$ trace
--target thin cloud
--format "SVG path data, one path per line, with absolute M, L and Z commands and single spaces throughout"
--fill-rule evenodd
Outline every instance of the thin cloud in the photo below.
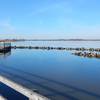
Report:
M 3 29 L 1 30 L 0 31 L 0 33 L 4 33 L 2 34 L 9 33 L 15 33 L 15 29 L 11 24 L 9 20 L 2 20 L 4 21 L 0 21 L 0 29 Z
M 57 10 L 63 8 L 65 6 L 69 8 L 65 10 L 69 12 L 72 10 L 70 6 L 69 6 L 67 1 L 63 1 L 61 2 L 60 2 L 46 6 L 36 10 L 31 13 L 32 16 L 42 14 L 50 11 L 54 11 L 56 8 Z

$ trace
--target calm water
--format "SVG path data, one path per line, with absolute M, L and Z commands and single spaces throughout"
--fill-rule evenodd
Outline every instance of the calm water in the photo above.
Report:
M 92 58 L 85 58 L 72 55 L 71 52 L 67 51 L 62 51 L 52 50 L 46 51 L 48 50 L 35 50 L 21 49 L 23 50 L 17 49 L 10 51 L 12 52 L 5 55 L 0 55 L 0 74 L 5 76 L 29 88 L 33 90 L 37 88 L 37 92 L 52 99 L 53 100 L 100 100 L 100 59 Z M 44 46 L 55 46 L 74 47 L 92 47 L 99 48 L 100 46 L 99 47 L 100 42 L 56 42 L 49 42 L 45 41 L 43 42 L 35 41 L 33 42 L 21 42 L 13 43 L 13 45 L 25 45 Z
M 50 46 L 59 47 L 57 46 L 64 47 L 90 47 L 99 48 L 100 46 L 100 41 L 94 41 L 96 42 L 92 41 L 26 41 L 24 42 L 20 42 L 12 43 L 12 45 L 16 46 L 14 45 L 20 46 L 18 45 L 23 46 L 23 45 L 30 46 Z

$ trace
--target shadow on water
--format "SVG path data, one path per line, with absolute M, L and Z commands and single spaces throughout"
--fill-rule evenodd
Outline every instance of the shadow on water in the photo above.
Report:
M 91 96 L 93 96 L 99 99 L 100 99 L 100 95 L 86 90 L 75 87 L 68 84 L 65 84 L 51 79 L 40 76 L 35 74 L 26 72 L 18 69 L 16 68 L 12 68 L 9 66 L 4 65 L 4 64 L 2 65 L 6 67 L 6 69 L 9 68 L 11 70 L 19 72 L 22 74 L 25 74 L 33 76 L 39 79 L 42 79 L 48 81 L 48 82 L 56 84 L 60 86 L 64 86 L 65 88 L 69 88 L 74 90 L 75 92 L 79 92 L 90 95 Z M 7 73 L 15 77 L 17 77 L 25 81 L 27 81 L 38 86 L 39 86 L 52 92 L 53 90 L 54 93 L 62 96 L 68 98 L 72 100 L 77 100 L 77 98 L 73 97 L 73 95 L 72 97 L 70 93 L 70 95 L 66 93 L 64 93 L 52 88 L 53 87 L 46 86 L 38 82 L 36 82 L 32 80 L 26 79 L 25 77 L 13 74 L 11 72 L 5 71 L 5 70 L 0 68 L 1 71 L 5 73 Z M 48 95 L 47 95 L 48 97 L 50 96 Z

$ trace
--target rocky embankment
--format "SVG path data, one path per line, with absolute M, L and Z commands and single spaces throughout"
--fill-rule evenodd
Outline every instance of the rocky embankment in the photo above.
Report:
M 38 46 L 13 46 L 10 48 L 15 49 L 34 49 L 41 50 L 39 49 L 44 50 L 61 50 L 70 51 L 74 51 L 74 53 L 71 53 L 77 56 L 87 57 L 92 58 L 100 58 L 100 48 L 82 48 L 84 47 L 80 48 L 75 48 L 61 47 L 52 47 L 40 46 L 42 47 Z
M 85 57 L 92 58 L 100 58 L 100 53 L 94 52 L 74 52 L 76 53 L 71 53 L 77 56 Z
M 76 48 L 62 47 L 51 47 L 41 46 L 43 47 L 37 46 L 13 46 L 10 48 L 15 49 L 37 49 L 50 50 L 69 50 L 82 51 L 91 51 L 92 52 L 93 51 L 100 52 L 100 48 L 82 48 L 84 47 L 80 48 Z

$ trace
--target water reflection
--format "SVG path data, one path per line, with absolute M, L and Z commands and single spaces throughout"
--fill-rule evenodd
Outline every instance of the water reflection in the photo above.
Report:
M 68 51 L 74 52 L 70 54 L 72 54 L 76 56 L 84 57 L 85 59 L 85 57 L 90 58 L 100 58 L 100 48 L 82 48 L 84 47 L 80 48 L 73 48 L 69 47 L 71 48 L 59 47 L 42 47 L 34 46 L 36 47 L 30 46 L 12 46 L 12 49 L 21 49 L 19 50 L 24 49 L 32 49 L 41 50 L 39 49 L 44 50 L 56 50 L 65 51 L 63 50 Z M 0 52 L 0 58 L 3 57 L 5 58 L 11 55 L 11 48 L 3 52 Z
M 6 52 L 0 53 L 0 58 L 5 58 L 11 55 L 11 48 L 10 50 Z
M 46 93 L 43 93 L 43 90 L 40 89 L 40 91 L 36 90 L 40 93 L 43 94 L 48 97 L 51 98 L 53 98 L 53 100 L 62 100 L 60 99 L 59 98 L 59 97 L 63 98 L 63 100 L 69 99 L 72 100 L 79 100 L 77 99 L 81 97 L 79 96 L 81 95 L 85 96 L 85 98 L 93 98 L 90 100 L 94 99 L 92 100 L 98 100 L 100 99 L 100 95 L 93 92 L 82 89 L 78 87 L 76 87 L 66 83 L 67 84 L 54 80 L 44 77 L 43 77 L 39 75 L 37 75 L 33 73 L 29 73 L 25 71 L 20 70 L 16 68 L 12 68 L 8 66 L 3 65 L 6 67 L 0 68 L 1 72 L 2 70 L 1 75 L 2 75 L 8 78 L 12 78 L 14 82 L 15 81 L 16 83 L 16 80 L 19 84 L 21 82 L 22 85 L 27 87 L 27 84 L 33 85 L 33 83 L 36 87 L 37 85 L 37 88 L 41 88 L 46 90 Z M 28 86 L 28 88 L 32 89 L 32 86 Z M 60 89 L 60 88 L 64 90 L 62 92 Z M 11 69 L 14 72 L 10 72 Z M 78 94 L 79 97 L 77 97 L 77 92 Z M 31 77 L 32 77 L 32 79 L 28 78 Z M 75 94 L 76 92 L 76 96 Z M 15 73 L 16 72 L 18 73 Z M 44 83 L 41 83 L 42 82 Z
M 100 96 L 99 92 L 97 92 L 96 86 L 100 87 L 99 86 L 97 82 L 99 81 L 99 70 L 97 69 L 98 72 L 95 71 L 96 69 L 100 64 L 100 62 L 97 60 L 80 59 L 80 57 L 76 57 L 72 55 L 71 54 L 74 51 L 70 50 L 70 54 L 69 53 L 67 50 L 64 50 L 60 48 L 57 49 L 61 49 L 59 51 L 50 49 L 47 51 L 41 49 L 41 50 L 19 49 L 12 49 L 12 56 L 8 57 L 5 61 L 5 59 L 0 60 L 0 74 L 13 80 L 18 83 L 27 87 L 33 90 L 36 89 L 41 94 L 50 98 L 52 99 L 50 100 L 68 100 L 66 99 L 73 100 L 81 100 L 82 98 L 92 100 L 100 100 Z M 94 65 L 96 65 L 95 67 L 94 69 Z M 82 63 L 82 64 L 80 63 L 81 61 Z M 90 63 L 93 62 L 92 64 Z M 91 70 L 90 68 L 91 65 Z M 81 80 L 82 82 L 79 81 Z M 92 88 L 95 87 L 94 89 Z M 88 85 L 89 83 L 89 87 Z
M 72 53 L 73 55 L 80 56 L 86 58 L 84 57 L 93 58 L 100 58 L 100 48 L 86 48 L 82 47 L 80 48 L 76 47 L 78 48 L 66 47 L 53 47 L 47 46 L 49 47 L 43 46 L 12 46 L 12 49 L 21 49 L 19 50 L 23 49 L 27 49 L 40 50 L 54 50 L 65 51 L 69 51 L 73 52 L 74 50 L 74 53 Z

